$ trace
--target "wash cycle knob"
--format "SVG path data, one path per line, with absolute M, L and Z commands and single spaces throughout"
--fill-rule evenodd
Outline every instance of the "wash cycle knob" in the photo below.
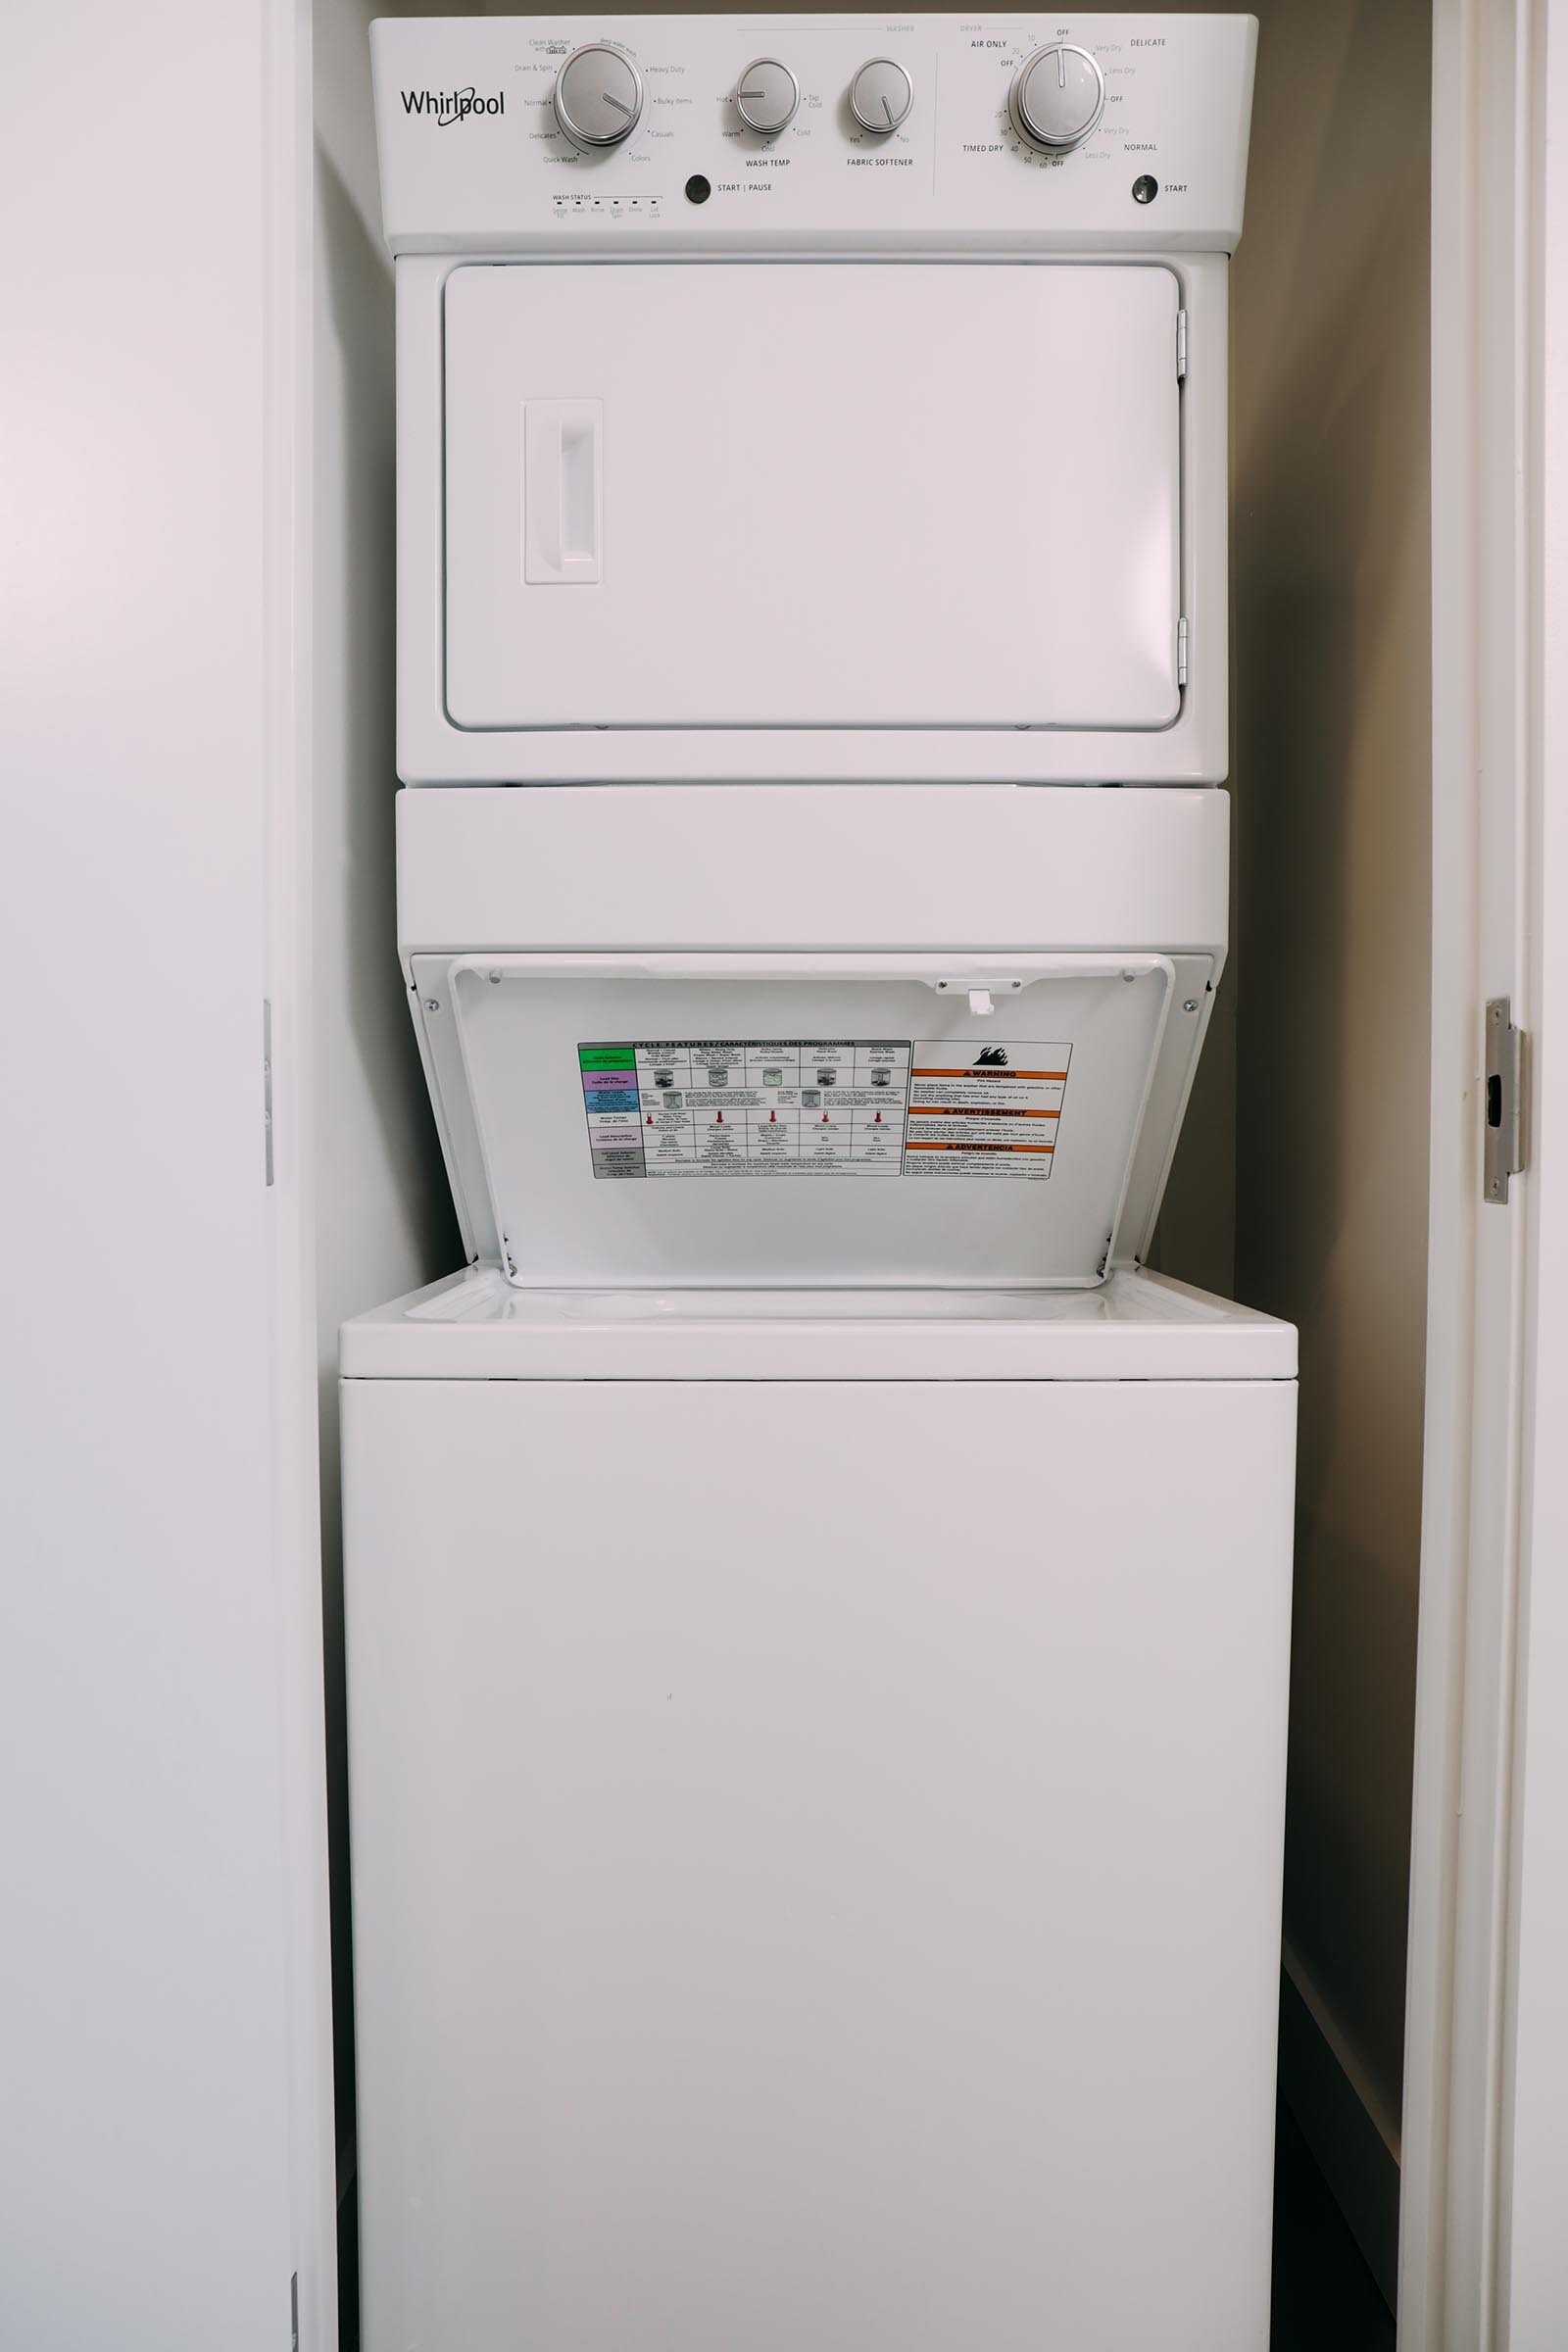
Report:
M 777 59 L 763 58 L 753 61 L 737 80 L 735 106 L 745 126 L 766 138 L 781 133 L 793 119 L 799 104 L 799 85 L 791 70 Z
M 1018 70 L 1009 92 L 1008 109 L 1013 127 L 1028 143 L 1045 152 L 1064 153 L 1080 145 L 1097 127 L 1103 112 L 1105 96 L 1102 73 L 1092 53 L 1074 45 L 1058 43 L 1035 51 Z
M 885 137 L 899 129 L 911 112 L 913 99 L 912 82 L 906 70 L 896 61 L 884 57 L 867 60 L 857 72 L 850 86 L 849 101 L 852 114 L 859 128 L 870 135 Z
M 602 42 L 580 47 L 565 59 L 557 76 L 553 97 L 554 111 L 561 129 L 573 144 L 587 151 L 609 150 L 625 140 L 637 125 L 643 106 L 643 85 L 635 66 L 624 53 Z

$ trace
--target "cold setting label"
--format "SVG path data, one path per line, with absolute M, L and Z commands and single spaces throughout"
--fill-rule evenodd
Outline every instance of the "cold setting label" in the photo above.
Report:
M 1072 1050 L 1067 1043 L 890 1040 L 695 1040 L 581 1043 L 578 1059 L 593 1175 L 597 1178 L 808 1176 L 1050 1179 L 1054 1163 Z

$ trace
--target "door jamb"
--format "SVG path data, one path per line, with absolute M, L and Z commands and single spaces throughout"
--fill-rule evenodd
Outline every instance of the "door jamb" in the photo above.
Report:
M 1543 658 L 1544 624 L 1564 599 L 1564 562 L 1545 558 L 1568 527 L 1568 489 L 1542 429 L 1568 399 L 1568 357 L 1551 314 L 1568 315 L 1562 162 L 1548 172 L 1551 140 L 1568 138 L 1564 14 L 1548 0 L 1435 0 L 1432 291 L 1433 642 L 1433 1009 L 1427 1394 L 1404 2096 L 1398 2339 L 1407 2352 L 1520 2352 L 1550 2340 L 1528 2318 L 1563 2258 L 1538 2190 L 1553 2128 L 1557 2161 L 1568 2162 L 1559 2099 L 1545 2098 L 1520 2122 L 1546 2034 L 1561 2034 L 1542 1970 L 1568 1974 L 1568 1875 L 1556 1854 L 1568 1809 L 1568 1752 L 1554 1722 L 1525 1703 L 1545 1629 L 1546 1572 L 1562 1561 L 1540 1542 L 1551 1508 L 1561 1529 L 1568 1487 L 1544 1402 L 1568 1380 L 1568 1350 L 1533 1311 L 1546 1271 L 1541 1118 L 1507 1206 L 1486 1203 L 1482 1190 L 1486 1000 L 1506 995 L 1532 1045 L 1538 1095 L 1549 990 L 1568 1001 L 1543 924 L 1547 769 L 1564 765 L 1564 712 Z M 1540 1827 L 1548 1789 L 1557 1800 L 1555 1840 Z M 1521 1982 L 1544 1998 L 1521 2012 Z

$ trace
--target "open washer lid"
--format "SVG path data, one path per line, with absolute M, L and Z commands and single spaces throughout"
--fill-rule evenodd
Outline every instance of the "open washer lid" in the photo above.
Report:
M 1078 1288 L 1101 1283 L 1116 1255 L 1136 1256 L 1154 1212 L 1198 1052 L 1213 959 L 1205 955 L 416 955 L 412 965 L 431 1085 L 470 1251 L 520 1285 L 544 1288 Z

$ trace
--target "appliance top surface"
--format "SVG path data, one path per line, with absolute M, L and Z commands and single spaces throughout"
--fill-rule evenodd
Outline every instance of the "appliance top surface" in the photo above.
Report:
M 1256 33 L 1251 16 L 1072 14 L 1044 17 L 653 16 L 601 19 L 512 17 L 379 20 L 371 29 L 384 224 L 393 252 L 563 256 L 756 253 L 1233 251 L 1241 231 Z
M 1117 1270 L 1101 1288 L 1080 1291 L 798 1290 L 548 1291 L 511 1286 L 492 1267 L 469 1268 L 352 1320 L 341 1332 L 340 1369 L 347 1378 L 989 1379 L 1293 1379 L 1297 1369 L 1297 1334 L 1291 1325 L 1157 1275 Z

